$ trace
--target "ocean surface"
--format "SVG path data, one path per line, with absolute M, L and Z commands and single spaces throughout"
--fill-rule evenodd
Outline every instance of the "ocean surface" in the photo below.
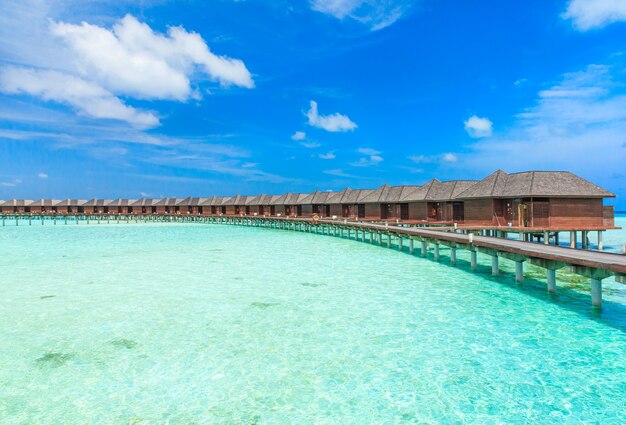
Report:
M 543 270 L 529 267 L 524 284 L 514 284 L 513 264 L 502 259 L 503 275 L 491 277 L 488 257 L 479 256 L 479 272 L 470 272 L 467 254 L 459 250 L 459 265 L 451 268 L 443 256 L 440 263 L 404 252 L 332 237 L 276 230 L 200 224 L 147 224 L 0 226 L 0 424 L 242 424 L 559 423 L 622 424 L 626 422 L 626 286 L 607 279 L 605 283 L 605 304 L 602 312 L 591 308 L 587 281 L 559 271 L 558 296 L 546 293 Z M 609 233 L 604 242 L 614 248 L 626 243 L 626 232 Z M 620 217 L 617 224 L 626 227 L 626 218 Z

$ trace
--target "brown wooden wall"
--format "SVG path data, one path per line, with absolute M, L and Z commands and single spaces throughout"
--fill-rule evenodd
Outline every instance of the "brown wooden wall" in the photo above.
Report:
M 614 207 L 612 206 L 603 206 L 603 225 L 607 227 L 613 227 L 615 226 L 614 219 Z
M 331 204 L 330 207 L 330 215 L 333 216 L 341 217 L 342 215 L 342 209 L 341 204 Z
M 426 221 L 428 217 L 427 208 L 427 202 L 409 202 L 409 220 L 417 220 Z
M 365 218 L 368 219 L 380 219 L 380 209 L 379 204 L 375 203 L 368 203 L 363 205 L 365 205 Z
M 602 199 L 581 199 L 559 198 L 551 198 L 549 202 L 549 209 L 550 219 L 549 225 L 552 227 L 568 227 L 591 226 L 602 226 L 604 221 Z
M 493 224 L 493 199 L 472 199 L 464 201 L 464 225 L 483 225 L 488 226 Z

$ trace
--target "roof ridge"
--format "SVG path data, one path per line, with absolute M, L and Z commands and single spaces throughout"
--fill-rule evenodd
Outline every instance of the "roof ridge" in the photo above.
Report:
M 499 176 L 500 176 L 500 171 L 502 170 L 498 170 L 495 172 L 495 176 L 494 183 L 491 190 L 490 195 L 493 196 L 495 191 L 495 189 L 497 185 Z
M 426 184 L 429 184 L 429 186 L 424 198 L 426 201 L 429 197 L 430 193 L 433 188 L 435 181 L 442 183 L 437 180 L 437 179 L 432 179 Z
M 530 188 L 529 193 L 530 191 L 530 196 L 532 197 L 534 192 L 533 191 L 534 181 L 535 175 L 535 171 L 532 171 L 531 174 L 531 179 Z

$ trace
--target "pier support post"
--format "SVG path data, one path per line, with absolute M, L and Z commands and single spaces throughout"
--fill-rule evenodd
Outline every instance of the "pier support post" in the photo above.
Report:
M 477 252 L 473 250 L 471 251 L 470 252 L 471 264 L 471 268 L 472 270 L 476 270 L 477 266 Z
M 548 292 L 555 293 L 556 293 L 556 270 L 552 269 L 547 269 L 547 286 Z
M 598 231 L 597 234 L 598 246 L 598 250 L 601 251 L 603 250 L 603 233 L 602 231 Z
M 434 244 L 434 257 L 435 261 L 439 261 L 440 257 L 439 248 L 439 244 Z
M 576 231 L 570 231 L 570 248 L 576 248 Z
M 450 263 L 453 265 L 457 264 L 456 263 L 456 247 L 450 247 Z
M 387 245 L 390 249 L 392 245 L 392 243 L 391 235 L 389 232 L 387 235 Z
M 548 245 L 549 243 L 549 232 L 547 231 L 545 231 L 543 232 L 544 244 Z
M 398 237 L 398 250 L 402 251 L 403 249 L 403 238 L 399 236 Z
M 524 277 L 523 270 L 523 262 L 521 261 L 515 261 L 515 281 L 519 283 L 523 282 Z
M 497 255 L 493 255 L 495 256 L 492 256 L 492 275 L 498 275 L 499 273 L 499 259 Z
M 412 256 L 414 253 L 414 241 L 413 239 L 409 239 L 409 252 Z
M 426 241 L 421 241 L 421 253 L 420 253 L 422 257 L 425 257 L 427 254 L 427 245 Z
M 601 307 L 602 303 L 602 281 L 599 279 L 591 279 L 591 290 L 592 302 L 592 306 L 597 307 Z
M 378 238 L 378 244 L 382 246 L 382 234 L 380 233 L 377 234 Z
M 373 237 L 374 237 L 372 232 L 370 232 L 369 235 L 369 242 L 372 243 L 373 243 Z

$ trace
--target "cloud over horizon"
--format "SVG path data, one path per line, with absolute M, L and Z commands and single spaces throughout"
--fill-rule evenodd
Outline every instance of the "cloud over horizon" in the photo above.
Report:
M 516 116 L 514 125 L 505 133 L 492 138 L 481 140 L 472 145 L 470 153 L 463 155 L 463 167 L 478 169 L 489 169 L 506 157 L 508 169 L 516 171 L 527 169 L 567 170 L 594 178 L 601 185 L 613 176 L 622 173 L 626 162 L 626 92 L 620 83 L 626 76 L 626 68 L 622 63 L 606 65 L 593 64 L 582 70 L 564 74 L 559 82 L 549 88 L 538 93 L 536 103 Z

